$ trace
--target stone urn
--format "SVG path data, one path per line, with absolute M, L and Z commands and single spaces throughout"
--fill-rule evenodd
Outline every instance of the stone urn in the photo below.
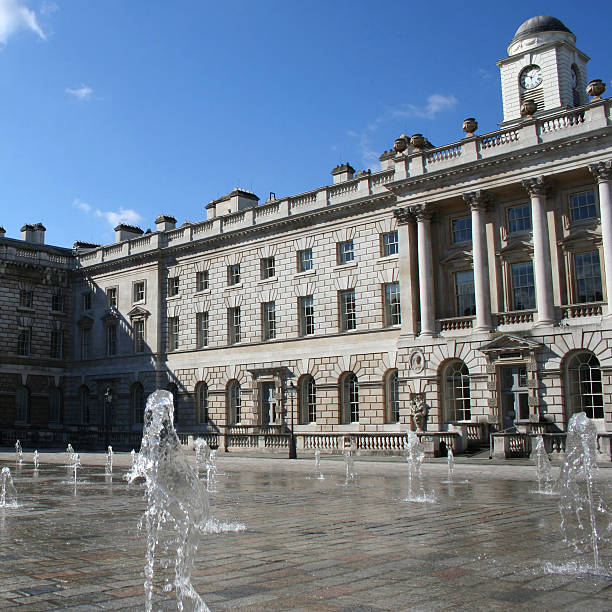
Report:
M 474 135 L 474 133 L 478 128 L 478 124 L 475 118 L 470 117 L 465 119 L 463 123 L 462 130 L 466 133 L 466 137 L 470 137 Z
M 535 101 L 531 99 L 524 101 L 520 109 L 521 116 L 530 118 L 534 115 L 537 110 L 537 105 Z
M 407 149 L 408 143 L 408 138 L 405 134 L 401 134 L 394 142 L 394 151 L 397 153 L 403 153 Z
M 423 136 L 422 134 L 418 133 L 411 136 L 410 142 L 411 146 L 415 148 L 416 149 L 421 149 L 425 146 L 426 142 L 426 140 Z
M 606 88 L 605 83 L 600 79 L 594 79 L 589 82 L 586 88 L 586 93 L 590 96 L 597 100 L 601 99 L 601 94 L 603 94 Z

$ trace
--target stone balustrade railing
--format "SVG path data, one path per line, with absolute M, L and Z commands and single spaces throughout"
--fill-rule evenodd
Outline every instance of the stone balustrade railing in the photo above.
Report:
M 473 326 L 474 317 L 455 317 L 453 318 L 443 319 L 439 319 L 440 329 L 442 332 L 447 331 L 463 330 L 467 329 L 471 329 Z
M 11 244 L 0 244 L 0 260 L 12 261 L 51 267 L 69 269 L 74 266 L 74 259 L 69 251 L 64 254 L 46 248 L 42 244 L 39 249 L 34 245 L 19 246 Z
M 510 311 L 493 314 L 494 325 L 498 326 L 523 323 L 533 323 L 536 311 L 534 310 L 521 310 L 519 311 Z
M 566 306 L 562 306 L 562 314 L 564 319 L 594 316 L 601 316 L 603 313 L 604 302 L 591 302 L 593 303 L 571 304 Z

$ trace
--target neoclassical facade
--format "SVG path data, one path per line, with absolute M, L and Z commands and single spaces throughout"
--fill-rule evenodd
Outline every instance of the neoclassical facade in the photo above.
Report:
M 463 439 L 484 440 L 488 431 L 563 431 L 572 413 L 585 410 L 603 432 L 612 430 L 612 324 L 609 316 L 608 287 L 612 287 L 612 102 L 601 97 L 603 83 L 586 79 L 587 56 L 575 47 L 575 35 L 556 18 L 534 17 L 519 27 L 500 66 L 504 115 L 500 130 L 480 136 L 475 119 L 464 121 L 465 139 L 436 148 L 423 135 L 401 136 L 381 156 L 381 170 L 357 172 L 347 163 L 332 170 L 333 184 L 285 198 L 271 197 L 263 204 L 251 193 L 239 188 L 207 205 L 206 220 L 177 226 L 172 215 L 159 215 L 154 232 L 120 224 L 114 245 L 76 243 L 72 251 L 44 245 L 43 226 L 23 226 L 23 241 L 0 236 L 0 325 L 5 349 L 0 356 L 0 426 L 62 429 L 103 425 L 125 431 L 139 431 L 146 396 L 159 387 L 174 392 L 179 430 L 192 433 L 289 424 L 299 436 L 400 433 L 409 425 L 412 400 L 423 396 L 430 407 L 428 431 L 453 433 Z

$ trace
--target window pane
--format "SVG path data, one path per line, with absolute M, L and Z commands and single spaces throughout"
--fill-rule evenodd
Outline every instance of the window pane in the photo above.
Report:
M 603 299 L 599 252 L 595 252 L 575 254 L 576 295 L 576 301 L 579 303 L 599 301 Z
M 467 366 L 462 362 L 455 362 L 448 366 L 446 370 L 444 392 L 445 390 L 445 401 L 447 413 L 447 418 L 451 421 L 463 421 L 471 419 L 470 393 L 469 374 Z
M 457 316 L 473 316 L 476 314 L 475 303 L 474 276 L 472 269 L 467 271 L 457 272 L 455 275 L 455 288 L 456 298 Z
M 535 295 L 535 289 L 533 271 L 533 266 L 532 262 L 526 262 L 511 265 L 512 286 L 513 300 L 513 308 L 517 310 L 534 309 L 536 304 Z
M 307 249 L 298 252 L 298 272 L 304 272 L 313 269 L 313 256 L 312 249 Z
M 314 309 L 313 302 L 313 296 L 307 296 L 299 298 L 299 329 L 300 335 L 310 335 L 315 333 Z
M 585 219 L 595 218 L 597 214 L 595 200 L 595 194 L 593 191 L 581 192 L 583 193 L 572 194 L 570 197 L 570 215 L 572 221 L 577 221 Z
M 472 224 L 471 217 L 463 217 L 465 218 L 456 219 L 452 221 L 452 237 L 453 243 L 467 242 L 472 240 Z
M 382 255 L 384 257 L 397 254 L 399 250 L 398 243 L 398 234 L 397 230 L 392 232 L 384 233 L 382 235 Z
M 384 321 L 386 326 L 398 325 L 401 324 L 401 316 L 400 293 L 399 283 L 395 282 L 396 283 L 388 283 L 384 285 Z
M 340 327 L 341 331 L 344 331 L 356 329 L 356 321 L 355 298 L 354 290 L 341 291 L 339 295 L 340 319 Z
M 508 209 L 508 229 L 509 233 L 528 231 L 532 229 L 531 216 L 531 208 L 529 204 L 517 206 Z
M 338 249 L 337 253 L 338 259 L 337 263 L 340 265 L 345 264 L 354 260 L 353 240 L 338 243 Z

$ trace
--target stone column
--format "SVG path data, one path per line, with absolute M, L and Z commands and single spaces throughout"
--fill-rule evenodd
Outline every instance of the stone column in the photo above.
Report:
M 401 323 L 402 335 L 408 335 L 415 336 L 417 332 L 418 300 L 417 295 L 417 272 L 416 263 L 417 259 L 416 246 L 416 233 L 415 218 L 407 208 L 399 208 L 393 211 L 398 223 L 398 231 L 399 253 L 398 260 L 400 291 Z
M 431 206 L 427 204 L 418 204 L 409 208 L 417 220 L 418 263 L 419 283 L 420 311 L 421 327 L 420 336 L 435 336 L 435 320 L 433 286 L 433 262 L 431 238 L 431 221 L 432 213 Z
M 546 210 L 546 197 L 550 190 L 550 186 L 543 176 L 522 180 L 523 187 L 528 191 L 531 199 L 534 255 L 534 270 L 538 324 L 551 324 L 555 321 L 553 296 L 549 238 Z
M 488 269 L 488 262 L 486 238 L 484 217 L 489 199 L 484 191 L 479 190 L 464 194 L 463 198 L 469 205 L 471 210 L 472 230 L 472 247 L 476 316 L 476 331 L 491 331 L 491 306 Z
M 594 175 L 598 182 L 602 238 L 604 267 L 605 271 L 606 293 L 608 304 L 608 316 L 612 316 L 612 310 L 610 306 L 612 295 L 612 159 L 589 166 L 589 171 Z

